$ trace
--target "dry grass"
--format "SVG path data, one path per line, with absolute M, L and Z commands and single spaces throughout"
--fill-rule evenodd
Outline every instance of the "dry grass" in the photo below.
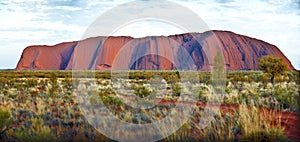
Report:
M 25 80 L 19 80 L 16 78 L 5 78 L 0 76 L 0 100 L 1 108 L 6 107 L 11 111 L 15 119 L 13 123 L 15 123 L 19 126 L 16 130 L 10 129 L 8 134 L 12 136 L 16 136 L 18 140 L 26 139 L 31 140 L 43 139 L 55 135 L 52 131 L 57 129 L 51 120 L 57 117 L 61 121 L 57 133 L 67 135 L 72 129 L 67 126 L 63 129 L 62 126 L 71 123 L 69 122 L 81 124 L 75 127 L 78 131 L 77 137 L 87 137 L 83 140 L 95 140 L 84 134 L 90 135 L 94 134 L 94 128 L 87 127 L 88 123 L 81 121 L 82 116 L 76 106 L 77 100 L 75 94 L 70 91 L 77 89 L 72 87 L 72 82 L 64 80 L 64 75 L 59 74 L 57 80 L 51 83 L 57 85 L 52 92 L 58 97 L 51 97 L 50 89 L 52 88 L 47 77 L 52 77 L 48 75 L 43 78 L 39 78 L 38 84 L 27 78 Z M 240 104 L 238 109 L 233 112 L 220 112 L 215 115 L 211 122 L 203 122 L 209 123 L 208 127 L 202 129 L 199 124 L 204 111 L 200 108 L 196 109 L 191 119 L 173 134 L 161 141 L 231 141 L 235 140 L 240 141 L 280 141 L 287 140 L 284 134 L 284 128 L 282 125 L 282 118 L 280 112 L 273 110 L 260 109 L 255 105 L 250 105 L 256 103 L 249 103 L 247 104 Z M 140 124 L 154 122 L 163 118 L 167 115 L 171 108 L 168 106 L 163 106 L 155 110 L 142 112 L 142 114 L 136 115 L 136 112 L 127 108 L 123 104 L 117 105 L 115 99 L 109 99 L 107 105 L 113 109 L 123 110 L 115 113 L 116 117 L 130 123 L 136 122 Z M 251 96 L 258 102 L 264 102 L 260 100 L 266 100 L 265 105 L 269 105 L 270 101 L 263 99 L 264 95 L 261 90 L 268 93 L 268 88 L 264 88 L 263 83 L 255 82 L 249 83 L 244 81 L 242 87 L 236 87 L 233 81 L 232 87 L 228 87 L 228 97 L 234 103 L 236 98 L 240 97 L 244 101 Z M 107 83 L 109 77 L 98 79 L 100 81 L 99 86 L 107 90 L 103 91 L 102 95 L 95 93 L 98 95 L 107 97 L 111 94 L 116 95 L 106 86 L 112 86 Z M 287 88 L 277 94 L 296 88 L 290 93 L 293 97 L 299 85 L 292 82 L 286 84 Z M 26 111 L 25 115 L 32 111 L 35 115 L 32 117 L 21 117 L 19 110 Z M 164 74 L 169 85 L 175 82 L 171 75 L 164 73 Z M 172 100 L 176 100 L 176 95 L 171 94 L 175 92 L 171 86 L 169 90 L 171 95 L 167 95 Z M 148 79 L 143 73 L 136 77 L 144 82 Z M 32 122 L 32 126 L 27 129 L 23 129 L 25 122 Z M 89 88 L 91 85 L 86 78 L 84 83 L 84 88 Z M 127 135 L 132 138 L 132 134 L 121 131 L 119 131 L 119 135 Z M 66 140 L 73 137 L 72 135 L 68 136 L 57 135 L 56 138 L 64 137 Z M 209 83 L 203 85 L 202 93 L 205 95 L 205 87 L 209 88 Z M 97 135 L 98 139 L 109 140 L 103 135 Z M 26 96 L 22 102 L 19 98 L 20 94 Z M 22 118 L 22 122 L 19 125 L 18 118 Z M 28 72 L 27 75 L 34 75 L 35 73 Z M 167 127 L 163 131 L 167 131 L 172 129 Z M 43 125 L 50 120 L 50 125 Z M 205 75 L 202 80 L 208 80 Z M 177 94 L 181 90 L 177 88 Z M 245 98 L 241 97 L 244 92 Z M 51 117 L 47 118 L 41 119 L 41 117 Z M 147 120 L 142 120 L 141 118 L 147 118 Z M 132 74 L 131 78 L 137 75 Z M 142 91 L 141 95 L 146 95 Z M 287 95 L 282 95 L 284 99 Z M 75 116 L 80 113 L 80 117 Z M 17 76 L 23 76 L 18 73 Z M 166 97 L 160 97 L 162 98 L 166 100 Z M 107 127 L 113 127 L 108 124 Z M 34 135 L 28 133 L 34 132 Z M 171 123 L 169 125 L 176 125 Z
M 267 141 L 286 141 L 288 140 L 284 134 L 284 128 L 281 124 L 281 116 L 277 112 L 273 110 L 269 111 L 265 110 L 261 110 L 253 106 L 252 107 L 242 104 L 233 114 L 227 113 L 220 113 L 216 114 L 214 118 L 209 123 L 208 127 L 202 128 L 199 124 L 199 117 L 195 117 L 176 132 L 162 141 L 195 141 L 193 140 L 209 142 L 220 141 Z M 195 115 L 202 115 L 203 113 L 198 109 Z M 275 114 L 276 112 L 277 118 L 274 119 Z

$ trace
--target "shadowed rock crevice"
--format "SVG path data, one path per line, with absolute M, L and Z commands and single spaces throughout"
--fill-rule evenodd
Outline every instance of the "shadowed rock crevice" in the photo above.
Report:
M 62 70 L 66 69 L 67 66 L 70 61 L 73 51 L 74 53 L 74 49 L 77 45 L 77 41 L 76 43 L 69 48 L 68 48 L 61 53 L 61 61 L 60 70 Z

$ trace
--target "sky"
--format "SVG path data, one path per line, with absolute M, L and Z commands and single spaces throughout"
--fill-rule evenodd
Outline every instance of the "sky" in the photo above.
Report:
M 0 44 L 0 69 L 11 69 L 15 68 L 23 51 L 27 46 L 34 45 L 54 45 L 61 42 L 80 40 L 83 34 L 92 23 L 102 14 L 122 4 L 133 1 L 131 0 L 0 0 Z M 269 43 L 276 45 L 290 60 L 295 68 L 300 69 L 300 0 L 185 0 L 169 0 L 188 8 L 201 17 L 211 30 L 225 30 L 263 40 Z M 139 37 L 159 35 L 167 35 L 179 34 L 185 31 L 175 26 L 161 22 L 155 21 L 137 21 L 122 27 L 112 35 L 125 35 L 135 37 Z

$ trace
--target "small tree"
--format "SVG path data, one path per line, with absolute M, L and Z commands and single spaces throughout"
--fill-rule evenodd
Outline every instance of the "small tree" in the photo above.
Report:
M 287 65 L 285 64 L 284 63 L 282 58 L 277 58 L 273 56 L 265 56 L 259 59 L 259 63 L 258 65 L 259 69 L 265 71 L 263 72 L 267 73 L 271 75 L 271 80 L 270 80 L 273 85 L 274 85 L 274 78 L 279 75 L 285 73 L 283 72 L 287 71 Z
M 58 77 L 56 73 L 52 72 L 50 75 L 50 81 L 51 87 L 49 91 L 51 97 L 57 97 L 58 93 L 58 89 L 59 85 L 57 79 L 58 81 Z
M 221 52 L 219 51 L 217 51 L 217 53 L 215 57 L 214 58 L 213 72 L 212 77 L 212 84 L 214 88 L 215 91 L 217 91 L 217 93 L 221 93 L 223 94 L 225 90 L 226 82 L 225 78 L 226 78 L 225 68 L 223 67 L 225 67 L 225 63 L 224 58 Z

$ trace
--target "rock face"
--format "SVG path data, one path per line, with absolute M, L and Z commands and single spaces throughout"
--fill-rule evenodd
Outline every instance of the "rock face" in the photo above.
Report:
M 272 55 L 283 58 L 289 69 L 294 71 L 294 68 L 284 54 L 275 46 L 267 43 L 263 41 L 226 31 L 209 31 L 204 33 L 189 33 L 164 37 L 166 36 L 157 36 L 141 38 L 123 37 L 96 37 L 74 42 L 69 42 L 51 46 L 30 46 L 25 49 L 16 68 L 18 70 L 69 70 L 73 69 L 78 70 L 89 70 L 93 69 L 100 70 L 124 70 L 128 69 L 135 70 L 157 70 L 186 69 L 211 70 L 214 63 L 214 58 L 217 51 L 222 51 L 227 70 L 258 70 L 258 58 L 267 55 Z

